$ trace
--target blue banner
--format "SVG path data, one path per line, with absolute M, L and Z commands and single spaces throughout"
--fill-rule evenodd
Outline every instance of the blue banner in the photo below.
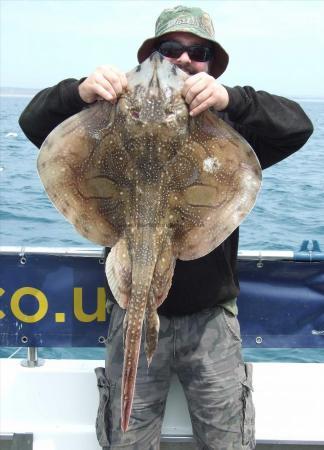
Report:
M 259 262 L 255 261 L 240 261 L 239 269 L 241 292 L 239 299 L 239 316 L 244 347 L 256 347 L 260 346 L 272 348 L 324 347 L 324 262 L 266 261 Z
M 109 319 L 106 309 L 106 283 L 103 261 L 100 257 L 62 256 L 43 254 L 30 254 L 23 258 L 16 254 L 0 254 L 0 345 L 5 346 L 72 347 L 85 346 L 92 347 L 104 345 L 104 340 L 107 333 Z M 249 347 L 324 347 L 324 261 L 310 262 L 240 260 L 239 265 L 239 273 L 241 292 L 238 302 L 243 345 Z
M 89 257 L 75 257 L 48 255 L 31 255 L 26 256 L 22 265 L 20 255 L 0 255 L 0 343 L 4 346 L 40 346 L 44 347 L 59 346 L 93 346 L 102 345 L 108 329 L 108 319 L 106 311 L 106 282 L 105 278 L 103 260 L 99 258 Z

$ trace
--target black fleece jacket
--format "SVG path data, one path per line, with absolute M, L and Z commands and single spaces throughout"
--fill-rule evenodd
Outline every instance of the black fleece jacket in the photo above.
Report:
M 240 133 L 249 143 L 253 148 L 259 159 L 262 170 L 282 160 L 302 147 L 311 135 L 313 130 L 312 123 L 298 104 L 285 98 L 273 95 L 263 91 L 255 91 L 251 86 L 242 87 L 237 86 L 232 88 L 226 87 L 229 94 L 229 104 L 225 111 L 216 113 Z M 206 256 L 193 261 L 177 261 L 172 286 L 167 298 L 158 310 L 159 314 L 168 316 L 190 314 L 223 303 L 236 297 L 239 292 L 239 286 L 236 267 L 239 234 L 237 228 L 220 246 Z M 26 136 L 39 148 L 47 136 L 55 127 L 70 116 L 79 112 L 85 107 L 89 106 L 79 97 L 78 88 L 81 80 L 67 79 L 55 86 L 45 89 L 37 94 L 23 112 L 20 118 L 19 123 Z

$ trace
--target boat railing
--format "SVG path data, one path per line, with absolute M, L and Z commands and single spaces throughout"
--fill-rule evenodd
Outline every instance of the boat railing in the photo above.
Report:
M 107 308 L 110 298 L 104 271 L 104 248 L 61 247 L 1 246 L 0 251 L 0 345 L 8 347 L 25 347 L 33 349 L 39 347 L 103 347 L 109 323 L 109 315 Z M 324 347 L 324 256 L 317 241 L 304 241 L 299 251 L 251 250 L 239 250 L 238 269 L 241 291 L 238 300 L 242 339 L 245 347 L 283 348 L 298 347 Z

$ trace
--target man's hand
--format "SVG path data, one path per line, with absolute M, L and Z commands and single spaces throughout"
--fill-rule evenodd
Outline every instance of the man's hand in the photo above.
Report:
M 186 102 L 189 106 L 191 116 L 195 116 L 213 106 L 217 111 L 221 111 L 227 107 L 229 102 L 229 98 L 227 90 L 210 75 L 204 72 L 200 72 L 191 76 L 186 80 L 182 90 L 182 94 Z
M 87 78 L 79 85 L 79 94 L 82 100 L 87 103 L 92 103 L 97 100 L 101 100 L 103 99 L 115 103 L 118 97 L 127 86 L 127 80 L 125 74 L 112 66 L 104 65 L 99 67 Z

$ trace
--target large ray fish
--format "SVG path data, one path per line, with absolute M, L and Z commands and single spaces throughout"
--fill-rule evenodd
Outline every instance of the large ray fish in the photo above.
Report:
M 124 362 L 122 379 L 121 428 L 127 430 L 131 412 L 143 326 L 145 321 L 145 353 L 150 364 L 157 345 L 159 326 L 157 309 L 166 297 L 170 288 L 176 259 L 190 260 L 204 256 L 224 241 L 242 221 L 254 204 L 261 180 L 261 170 L 254 152 L 242 137 L 209 110 L 194 118 L 189 117 L 188 108 L 181 95 L 182 86 L 188 75 L 161 57 L 157 52 L 127 74 L 128 88 L 115 105 L 100 101 L 65 121 L 50 134 L 42 146 L 38 159 L 38 171 L 49 197 L 57 208 L 75 227 L 80 234 L 98 244 L 112 248 L 106 262 L 106 273 L 110 287 L 119 305 L 127 310 L 124 321 Z

